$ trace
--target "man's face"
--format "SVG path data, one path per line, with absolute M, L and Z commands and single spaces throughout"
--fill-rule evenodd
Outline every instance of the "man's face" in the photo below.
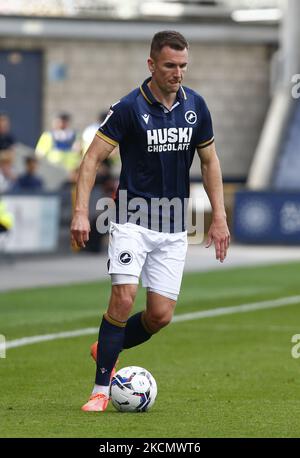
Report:
M 53 123 L 53 128 L 56 129 L 60 130 L 64 130 L 68 128 L 70 123 L 69 120 L 62 118 L 59 117 L 55 119 Z
M 164 46 L 158 55 L 153 58 L 148 58 L 148 66 L 152 74 L 152 78 L 156 83 L 162 92 L 168 93 L 168 94 L 177 92 L 183 80 L 184 75 L 187 69 L 188 57 L 188 49 L 178 50 L 173 49 L 168 46 Z
M 35 174 L 35 173 L 37 169 L 37 161 L 33 160 L 29 160 L 31 161 L 27 161 L 26 165 L 27 173 L 31 174 Z

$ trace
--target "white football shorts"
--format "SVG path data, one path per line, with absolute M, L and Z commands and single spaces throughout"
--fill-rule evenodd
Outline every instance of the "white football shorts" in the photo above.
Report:
M 108 264 L 108 274 L 122 274 L 135 276 L 142 279 L 142 285 L 150 290 L 166 292 L 171 294 L 178 295 L 180 290 L 185 260 L 187 248 L 187 232 L 171 233 L 166 233 L 154 231 L 132 223 L 119 224 L 112 222 L 110 223 L 108 255 L 109 259 Z

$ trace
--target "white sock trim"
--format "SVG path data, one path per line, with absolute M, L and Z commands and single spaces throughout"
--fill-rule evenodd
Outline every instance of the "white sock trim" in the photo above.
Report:
M 95 384 L 92 393 L 92 395 L 100 393 L 105 394 L 108 398 L 109 396 L 109 392 L 110 386 L 104 386 Z

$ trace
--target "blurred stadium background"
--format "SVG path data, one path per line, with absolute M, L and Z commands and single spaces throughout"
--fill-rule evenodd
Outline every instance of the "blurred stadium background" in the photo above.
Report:
M 78 163 L 97 121 L 115 101 L 141 83 L 148 75 L 146 64 L 151 36 L 161 29 L 175 29 L 183 33 L 190 42 L 190 64 L 184 83 L 204 95 L 212 114 L 217 147 L 223 172 L 226 208 L 233 241 L 225 267 L 251 265 L 253 270 L 218 271 L 219 290 L 205 273 L 198 276 L 210 286 L 198 289 L 196 276 L 187 278 L 181 304 L 187 311 L 273 299 L 299 294 L 298 279 L 299 263 L 277 268 L 264 270 L 256 265 L 300 260 L 300 29 L 300 2 L 296 0 L 218 0 L 212 1 L 82 0 L 0 0 L 0 141 L 4 139 L 0 155 L 0 268 L 0 302 L 4 312 L 0 330 L 9 340 L 46 333 L 96 326 L 99 317 L 97 288 L 84 285 L 68 289 L 22 290 L 18 295 L 15 289 L 106 279 L 106 237 L 98 238 L 95 229 L 87 251 L 73 252 L 69 240 L 69 229 Z M 246 335 L 250 328 L 269 327 L 269 343 L 276 359 L 277 332 L 282 324 L 287 333 L 282 340 L 288 351 L 291 333 L 296 333 L 296 314 L 287 316 L 279 309 L 273 320 L 268 318 L 267 312 L 257 312 L 232 328 L 231 339 L 238 328 Z M 90 212 L 93 224 L 97 218 L 96 203 L 99 197 L 111 195 L 117 183 L 119 164 L 118 151 L 100 172 L 91 199 Z M 280 435 L 299 434 L 299 428 L 288 430 L 287 417 L 282 415 L 273 429 L 270 418 L 277 415 L 282 406 L 262 419 L 262 424 L 241 428 L 242 435 Z M 216 265 L 212 251 L 208 252 L 200 245 L 190 245 L 186 271 L 199 271 L 224 268 Z M 70 136 L 69 146 L 74 162 L 66 164 L 47 143 L 50 129 L 59 130 L 57 122 L 66 121 L 64 142 Z M 32 345 L 20 350 L 13 363 L 5 359 L 8 388 L 18 367 L 23 369 L 24 354 L 34 372 L 41 363 Z M 55 427 L 56 418 L 50 409 L 50 430 L 20 426 L 19 435 L 63 435 Z M 199 161 L 196 157 L 192 167 L 191 195 L 204 198 Z M 158 361 L 153 362 L 150 350 L 136 350 L 141 364 L 155 364 L 159 377 L 165 377 Z M 48 364 L 54 364 L 50 346 L 54 345 L 61 359 L 65 354 L 58 342 L 45 346 Z M 258 345 L 252 349 L 253 338 L 244 343 L 251 361 L 251 348 L 257 355 L 261 334 L 253 336 Z M 230 421 L 223 431 L 201 429 L 203 435 L 230 435 Z M 215 321 L 219 331 L 220 345 L 227 339 L 226 324 Z M 206 232 L 210 219 L 210 207 L 206 201 L 204 227 Z M 85 319 L 79 317 L 84 297 L 88 302 Z M 12 411 L 5 435 L 14 434 Z M 203 345 L 210 340 L 210 330 L 204 327 Z M 76 387 L 79 406 L 83 390 L 79 381 Z M 83 346 L 82 338 L 75 340 L 79 356 Z M 232 350 L 241 344 L 241 334 L 237 334 Z M 297 367 L 285 367 L 287 373 L 293 373 L 296 379 Z M 74 426 L 73 430 L 65 430 L 66 435 L 81 434 Z M 291 357 L 282 351 L 282 365 Z M 103 287 L 102 297 L 109 291 L 107 282 Z M 258 381 L 249 377 L 249 389 Z M 212 298 L 209 288 L 216 289 L 216 297 Z M 239 430 L 236 424 L 231 433 L 238 435 Z M 160 433 L 148 425 L 147 432 Z M 243 362 L 232 357 L 238 368 Z M 98 430 L 89 421 L 90 432 Z M 193 330 L 182 325 L 182 333 Z M 70 361 L 75 353 L 68 347 Z M 209 376 L 206 381 L 208 393 L 211 382 Z M 64 364 L 62 358 L 58 368 L 63 371 Z M 262 354 L 261 367 L 267 366 Z M 57 387 L 53 381 L 52 388 L 57 395 Z M 160 337 L 165 345 L 168 338 Z M 173 433 L 180 435 L 180 427 Z
M 217 146 L 223 171 L 227 212 L 233 239 L 240 242 L 275 243 L 298 243 L 300 239 L 300 207 L 298 202 L 299 180 L 299 98 L 292 98 L 292 89 L 299 70 L 299 29 L 296 19 L 299 13 L 299 2 L 274 0 L 256 1 L 239 0 L 207 1 L 176 1 L 100 0 L 91 2 L 54 0 L 46 2 L 18 1 L 0 2 L 0 73 L 5 79 L 5 97 L 0 98 L 1 112 L 8 114 L 15 143 L 12 162 L 1 152 L 0 191 L 7 193 L 1 198 L 15 218 L 1 250 L 16 254 L 47 252 L 70 253 L 69 234 L 73 184 L 76 179 L 76 158 L 73 164 L 65 164 L 51 154 L 44 145 L 36 150 L 39 160 L 34 172 L 43 179 L 42 193 L 18 187 L 13 182 L 24 170 L 24 156 L 33 155 L 41 133 L 51 131 L 55 117 L 66 112 L 71 118 L 68 128 L 74 132 L 76 141 L 72 146 L 74 155 L 85 152 L 86 142 L 83 133 L 87 126 L 92 125 L 109 106 L 140 83 L 147 75 L 145 60 L 149 50 L 149 41 L 155 31 L 174 27 L 187 36 L 191 44 L 191 62 L 185 83 L 203 94 L 212 110 Z M 116 182 L 112 183 L 111 178 L 117 179 L 119 164 L 116 152 L 114 160 L 99 178 L 91 200 L 91 218 L 96 217 L 95 203 L 100 196 L 109 194 Z M 204 196 L 199 176 L 199 161 L 196 157 L 192 169 L 192 196 Z M 92 240 L 90 251 L 101 251 L 99 243 Z M 206 201 L 205 230 L 208 224 L 210 207 Z

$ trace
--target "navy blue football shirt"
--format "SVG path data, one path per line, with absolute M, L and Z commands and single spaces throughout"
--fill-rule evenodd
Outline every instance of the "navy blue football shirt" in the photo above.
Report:
M 114 146 L 119 146 L 122 165 L 118 189 L 116 194 L 117 222 L 123 223 L 129 221 L 135 209 L 140 210 L 141 206 L 132 205 L 131 210 L 122 213 L 122 218 L 118 217 L 120 206 L 124 209 L 133 198 L 143 198 L 147 205 L 148 222 L 144 224 L 141 219 L 134 222 L 155 230 L 162 231 L 162 221 L 164 217 L 164 207 L 157 207 L 156 203 L 163 198 L 170 200 L 175 198 L 182 203 L 183 213 L 185 207 L 184 202 L 189 196 L 189 172 L 195 152 L 196 147 L 203 148 L 214 142 L 212 123 L 210 113 L 204 99 L 194 91 L 186 87 L 181 86 L 177 93 L 175 102 L 170 110 L 155 99 L 148 86 L 149 77 L 140 87 L 132 91 L 118 102 L 111 106 L 106 118 L 97 132 L 98 136 Z M 176 224 L 178 216 L 171 205 L 169 232 L 185 231 L 185 218 L 182 212 L 180 224 Z

